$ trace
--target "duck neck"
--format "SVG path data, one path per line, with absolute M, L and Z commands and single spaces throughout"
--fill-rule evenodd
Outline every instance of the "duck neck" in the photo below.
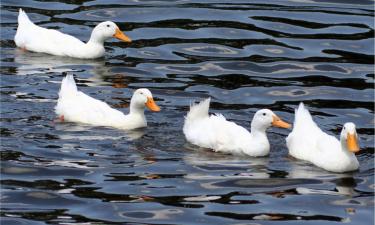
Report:
M 266 129 L 268 128 L 259 124 L 255 123 L 252 122 L 251 127 L 251 133 L 252 137 L 256 139 L 257 140 L 261 141 L 266 142 L 268 143 L 268 139 L 266 133 Z
M 88 42 L 87 43 L 87 44 L 92 45 L 97 45 L 104 46 L 104 43 L 106 39 L 103 35 L 99 35 L 97 31 L 94 29 Z
M 264 129 L 255 126 L 251 126 L 251 129 L 250 136 L 246 142 L 243 142 L 247 144 L 244 148 L 244 153 L 245 153 L 251 156 L 264 156 L 268 154 L 269 154 L 270 149 L 270 145 L 266 133 L 266 129 L 262 128 Z
M 264 126 L 265 125 L 260 124 L 253 120 L 251 124 L 251 133 L 254 133 L 256 135 L 262 135 L 266 136 L 266 131 L 268 127 Z
M 263 129 L 255 128 L 251 127 L 251 133 L 253 137 L 259 138 L 263 138 L 267 139 L 266 130 L 267 129 Z
M 142 105 L 137 104 L 133 101 L 131 101 L 130 105 L 130 109 L 129 114 L 132 115 L 138 115 L 144 117 L 144 106 Z

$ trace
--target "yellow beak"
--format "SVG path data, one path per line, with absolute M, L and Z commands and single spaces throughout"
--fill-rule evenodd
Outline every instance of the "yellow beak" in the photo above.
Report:
M 281 120 L 278 116 L 274 115 L 273 116 L 272 126 L 283 128 L 290 128 L 291 126 L 292 125 L 288 123 Z
M 352 134 L 348 133 L 347 136 L 347 147 L 349 151 L 355 153 L 359 151 L 360 150 L 359 147 L 357 138 L 355 134 L 354 133 Z
M 116 28 L 116 31 L 114 35 L 112 36 L 114 37 L 125 42 L 131 42 L 131 39 L 127 36 L 118 28 Z
M 148 97 L 147 100 L 146 104 L 145 102 L 146 107 L 150 109 L 152 111 L 156 112 L 160 111 L 160 107 L 157 105 L 156 104 L 152 97 Z

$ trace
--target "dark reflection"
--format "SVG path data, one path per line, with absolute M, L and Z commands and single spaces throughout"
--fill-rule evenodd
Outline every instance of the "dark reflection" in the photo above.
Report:
M 356 179 L 355 179 L 352 177 L 346 177 L 332 181 L 338 186 L 353 188 L 355 188 L 357 183 Z
M 332 216 L 322 215 L 318 215 L 306 216 L 302 215 L 282 214 L 267 214 L 269 213 L 263 214 L 243 214 L 227 212 L 206 212 L 207 215 L 212 216 L 217 216 L 221 217 L 234 219 L 239 220 L 271 220 L 280 221 L 297 220 L 301 221 L 306 220 L 317 220 L 334 221 L 339 222 L 343 221 L 344 218 Z
M 49 0 L 31 1 L 1 1 L 0 104 L 1 183 L 2 193 L 1 224 L 182 224 L 272 223 L 279 220 L 286 224 L 313 224 L 338 223 L 366 224 L 373 222 L 374 170 L 374 100 L 373 85 L 374 43 L 373 3 L 369 1 L 352 1 L 334 0 L 246 2 L 242 1 L 222 2 L 192 1 Z M 287 121 L 292 122 L 294 110 L 301 100 L 308 105 L 319 126 L 337 137 L 344 122 L 351 121 L 356 123 L 361 149 L 357 155 L 361 166 L 358 171 L 340 174 L 327 172 L 306 162 L 290 158 L 285 143 L 288 130 L 271 129 L 268 135 L 272 149 L 270 156 L 258 158 L 220 154 L 188 144 L 182 132 L 184 119 L 191 103 L 209 97 L 213 98 L 210 112 L 224 114 L 229 119 L 248 129 L 252 114 L 259 108 L 270 108 Z M 148 128 L 130 131 L 71 123 L 55 122 L 54 107 L 57 99 L 63 72 L 74 73 L 80 90 L 126 113 L 133 90 L 142 87 L 150 88 L 157 103 L 161 105 L 161 113 L 145 112 L 148 122 Z M 105 57 L 95 60 L 80 60 L 17 50 L 13 40 L 17 25 L 17 13 L 21 6 L 37 24 L 71 34 L 82 40 L 87 40 L 93 27 L 101 20 L 114 20 L 134 41 L 129 45 L 113 40 L 105 44 L 107 51 Z
M 346 4 L 355 4 L 368 5 L 372 5 L 375 3 L 372 1 L 368 0 L 352 1 L 354 0 L 349 1 L 343 0 L 330 0 L 327 2 L 331 3 Z M 314 0 L 314 2 L 326 2 L 328 1 L 322 0 Z
M 226 181 L 214 183 L 212 185 L 219 187 L 228 187 L 249 188 L 261 188 L 276 187 L 291 186 L 305 184 L 319 184 L 320 182 L 321 181 L 310 179 L 290 179 L 286 180 L 286 179 L 275 178 L 272 178 L 268 179 L 233 179 Z
M 356 194 L 355 190 L 358 181 L 352 177 L 345 177 L 335 180 L 331 181 L 336 184 L 336 191 L 340 193 L 350 195 L 354 195 Z
M 0 151 L 0 157 L 1 161 L 17 160 L 18 159 L 23 156 L 24 156 L 24 153 L 16 151 L 6 150 L 4 151 Z
M 76 188 L 73 192 L 72 190 L 72 194 L 80 198 L 87 198 L 100 199 L 103 201 L 115 201 L 128 202 L 133 201 L 139 199 L 139 197 L 138 197 L 127 195 L 111 194 L 103 192 L 97 191 L 100 188 L 87 188 L 79 187 L 81 188 Z
M 19 187 L 32 188 L 46 190 L 58 190 L 63 189 L 70 188 L 74 186 L 85 185 L 90 184 L 92 183 L 76 179 L 66 179 L 65 182 L 60 182 L 53 180 L 39 180 L 31 181 L 11 180 L 3 180 L 1 181 L 1 185 L 9 186 L 15 186 Z
M 4 128 L 0 128 L 0 135 L 3 136 L 8 136 L 8 137 L 13 135 L 12 131 L 10 129 Z
M 114 222 L 110 221 L 93 219 L 80 215 L 69 214 L 67 209 L 58 209 L 54 210 L 46 210 L 44 211 L 40 210 L 20 211 L 13 211 L 10 215 L 22 218 L 26 219 L 29 221 L 65 221 L 70 222 L 83 223 L 90 222 L 98 224 L 115 224 Z M 6 213 L 2 211 L 0 215 L 4 216 L 9 214 Z M 30 225 L 31 222 L 26 223 Z
M 107 175 L 107 176 L 113 178 L 108 180 L 109 181 L 134 181 L 148 179 L 159 179 L 176 178 L 181 178 L 185 175 L 183 174 L 149 174 L 141 176 L 137 176 L 133 175 L 134 176 L 129 175 L 117 174 L 116 174 Z M 152 160 L 148 159 L 146 160 L 150 161 Z M 156 160 L 152 161 L 155 162 L 155 161 Z
M 374 56 L 372 55 L 362 54 L 354 52 L 346 51 L 331 49 L 326 49 L 322 51 L 324 52 L 324 53 L 336 55 L 341 56 L 336 59 L 341 60 L 337 62 L 345 62 L 349 61 L 353 63 L 364 64 L 373 64 L 374 62 Z M 374 33 L 372 33 L 371 36 L 374 36 Z
M 252 17 L 252 19 L 268 21 L 275 22 L 290 24 L 292 25 L 305 27 L 308 28 L 317 29 L 326 28 L 332 26 L 345 26 L 354 27 L 365 28 L 369 29 L 371 28 L 366 25 L 362 24 L 351 23 L 347 23 L 337 24 L 338 23 L 333 24 L 319 23 L 309 21 L 301 20 L 297 20 L 285 18 L 275 17 L 271 17 L 263 16 L 265 17 L 254 16 L 256 17 Z

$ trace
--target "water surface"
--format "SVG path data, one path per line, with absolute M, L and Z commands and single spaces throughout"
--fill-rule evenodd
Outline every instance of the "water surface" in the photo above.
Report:
M 111 0 L 81 1 L 3 0 L 1 6 L 1 199 L 2 224 L 102 224 L 125 223 L 136 224 L 272 224 L 276 221 L 280 224 L 373 224 L 374 186 L 374 18 L 373 1 L 344 1 L 340 0 L 320 1 L 250 1 L 236 0 L 231 2 L 194 0 L 180 1 L 130 1 Z M 356 123 L 362 150 L 357 156 L 361 165 L 359 171 L 342 174 L 330 173 L 288 156 L 284 139 L 289 131 L 273 128 L 268 131 L 272 149 L 269 157 L 257 158 L 219 154 L 187 144 L 182 133 L 183 119 L 190 103 L 212 96 L 211 112 L 224 114 L 228 119 L 248 128 L 252 117 L 257 109 L 270 108 L 285 120 L 292 122 L 294 109 L 303 100 L 323 130 L 338 137 L 343 123 L 350 121 Z M 127 113 L 132 91 L 143 86 L 149 88 L 162 109 L 160 113 L 146 112 L 150 127 L 126 132 L 110 128 L 55 122 L 54 108 L 63 72 L 74 73 L 80 90 Z M 13 41 L 17 25 L 16 21 L 19 6 L 39 25 L 60 30 L 87 41 L 92 28 L 100 21 L 112 20 L 134 40 L 131 44 L 121 43 L 114 39 L 108 41 L 106 57 L 95 60 L 80 60 L 19 51 Z

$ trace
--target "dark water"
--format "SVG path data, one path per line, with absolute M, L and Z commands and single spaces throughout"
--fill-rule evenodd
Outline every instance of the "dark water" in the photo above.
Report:
M 276 221 L 280 224 L 373 224 L 374 197 L 374 18 L 373 1 L 346 1 L 342 0 L 290 1 L 207 1 L 198 0 L 176 1 L 68 0 L 64 2 L 28 0 L 21 1 L 1 0 L 1 208 L 2 224 L 108 224 L 122 222 L 152 224 L 272 224 Z M 322 128 L 338 137 L 343 122 L 354 121 L 357 125 L 362 150 L 358 155 L 360 170 L 352 173 L 338 174 L 326 172 L 307 163 L 288 157 L 284 139 L 289 131 L 272 128 L 269 133 L 272 149 L 269 157 L 257 158 L 222 155 L 187 144 L 182 133 L 183 118 L 191 102 L 209 96 L 213 97 L 212 112 L 222 113 L 229 119 L 247 127 L 254 112 L 260 108 L 270 108 L 287 121 L 293 121 L 293 111 L 300 101 L 304 101 Z M 141 87 L 150 87 L 162 109 L 160 113 L 147 113 L 149 128 L 129 132 L 103 127 L 94 127 L 68 123 L 53 123 L 55 116 L 53 111 L 63 71 L 75 73 L 80 90 L 127 112 L 132 90 Z M 129 45 L 112 39 L 106 44 L 107 52 L 105 58 L 96 60 L 78 60 L 33 53 L 23 53 L 16 49 L 13 40 L 17 25 L 16 19 L 19 6 L 23 8 L 37 24 L 59 30 L 87 40 L 94 25 L 102 20 L 114 20 L 134 41 Z

